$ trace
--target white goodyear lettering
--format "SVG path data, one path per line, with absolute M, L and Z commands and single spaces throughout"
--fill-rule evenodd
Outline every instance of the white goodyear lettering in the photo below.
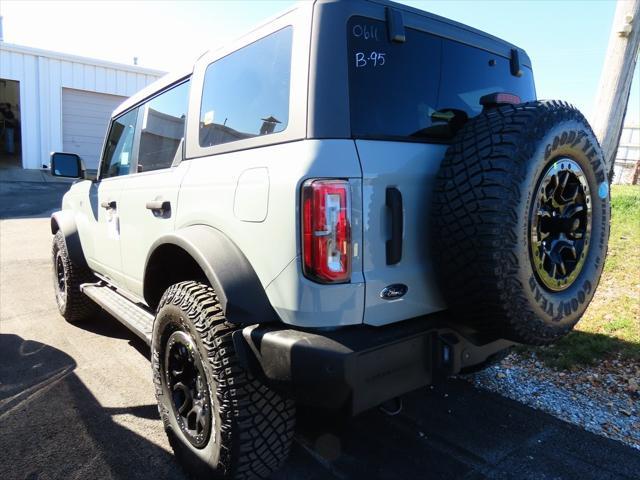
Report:
M 386 63 L 386 52 L 379 52 L 373 51 L 368 53 L 364 52 L 355 52 L 355 64 L 356 68 L 363 68 L 368 66 L 377 67 L 383 67 Z

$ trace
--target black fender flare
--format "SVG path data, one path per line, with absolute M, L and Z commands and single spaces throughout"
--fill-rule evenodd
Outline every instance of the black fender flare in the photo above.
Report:
M 150 249 L 145 264 L 145 272 L 147 272 L 151 258 L 158 247 L 167 244 L 172 244 L 186 251 L 199 266 L 216 292 L 228 322 L 247 325 L 275 321 L 279 318 L 270 303 L 263 287 L 251 264 L 235 243 L 219 230 L 205 225 L 192 225 L 162 236 L 156 240 Z M 147 284 L 143 285 L 145 299 L 147 297 Z
M 60 230 L 63 234 L 67 251 L 72 262 L 82 268 L 89 268 L 83 251 L 75 220 L 75 216 L 73 212 L 63 210 L 55 212 L 51 215 L 50 224 L 51 232 L 54 236 Z

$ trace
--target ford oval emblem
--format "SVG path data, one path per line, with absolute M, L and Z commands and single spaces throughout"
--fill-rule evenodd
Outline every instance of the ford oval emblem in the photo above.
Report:
M 383 299 L 388 300 L 392 300 L 400 298 L 406 294 L 408 290 L 407 286 L 403 284 L 393 284 L 386 287 L 381 291 L 380 296 Z

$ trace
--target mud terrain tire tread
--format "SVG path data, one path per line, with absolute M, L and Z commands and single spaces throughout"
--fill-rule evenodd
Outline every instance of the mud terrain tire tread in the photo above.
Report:
M 492 332 L 521 343 L 539 345 L 551 343 L 570 331 L 580 317 L 582 311 L 561 322 L 554 322 L 534 311 L 530 294 L 524 294 L 529 287 L 518 273 L 524 259 L 514 254 L 517 242 L 522 242 L 522 204 L 527 195 L 533 195 L 534 185 L 527 184 L 533 156 L 540 152 L 541 142 L 555 126 L 563 122 L 579 127 L 583 135 L 577 146 L 591 157 L 591 164 L 602 162 L 602 167 L 590 172 L 598 182 L 605 181 L 604 168 L 600 147 L 584 116 L 574 107 L 562 101 L 537 101 L 516 105 L 507 105 L 485 111 L 468 122 L 452 142 L 441 165 L 434 190 L 432 224 L 434 253 L 445 299 L 455 317 L 465 320 L 484 332 Z M 609 201 L 607 196 L 602 207 L 604 248 L 591 281 L 593 285 L 586 298 L 587 305 L 594 293 L 602 269 L 608 236 Z
M 232 333 L 241 327 L 228 323 L 214 289 L 207 285 L 193 281 L 187 281 L 170 286 L 161 299 L 157 310 L 159 314 L 166 305 L 178 306 L 193 325 L 199 336 L 204 350 L 201 354 L 203 361 L 207 361 L 215 384 L 210 387 L 217 400 L 211 399 L 214 406 L 219 410 L 220 424 L 220 449 L 218 465 L 206 465 L 195 474 L 224 479 L 243 479 L 266 478 L 283 465 L 289 454 L 295 428 L 295 403 L 272 390 L 241 367 L 235 352 Z M 166 429 L 170 429 L 169 415 L 174 414 L 160 402 L 162 394 L 160 356 L 154 341 L 152 352 L 154 378 L 160 413 Z M 177 456 L 181 457 L 185 452 L 185 442 L 173 434 L 169 434 L 169 440 Z M 182 463 L 189 462 L 190 458 L 182 458 Z
M 70 323 L 76 323 L 85 320 L 99 311 L 99 306 L 80 291 L 80 285 L 84 283 L 91 283 L 96 281 L 96 278 L 88 268 L 77 265 L 72 262 L 68 253 L 65 240 L 62 231 L 57 231 L 53 239 L 52 251 L 54 275 L 55 275 L 55 264 L 57 255 L 60 254 L 64 267 L 66 287 L 66 301 L 62 305 L 56 295 L 56 302 L 62 316 Z

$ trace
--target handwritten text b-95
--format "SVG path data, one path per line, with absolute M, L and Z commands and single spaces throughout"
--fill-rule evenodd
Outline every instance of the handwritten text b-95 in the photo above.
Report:
M 376 67 L 384 66 L 386 62 L 386 53 L 373 51 L 369 53 L 361 52 L 355 52 L 355 64 L 356 68 L 362 68 L 367 66 L 371 66 Z

